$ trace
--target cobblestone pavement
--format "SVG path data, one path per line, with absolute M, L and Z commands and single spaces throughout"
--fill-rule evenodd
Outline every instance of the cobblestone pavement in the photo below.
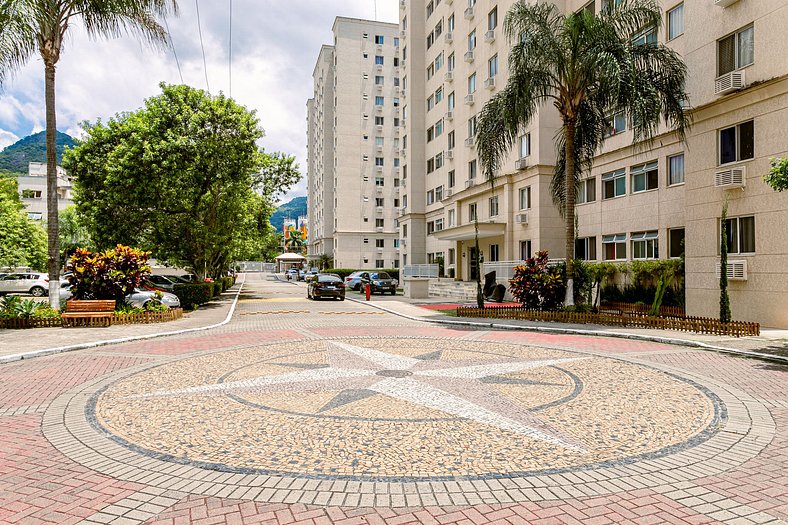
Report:
M 0 365 L 0 523 L 118 523 L 425 524 L 784 523 L 788 517 L 788 367 L 653 342 L 570 335 L 447 328 L 411 321 L 347 301 L 306 301 L 303 285 L 249 276 L 231 323 L 211 331 L 110 346 Z

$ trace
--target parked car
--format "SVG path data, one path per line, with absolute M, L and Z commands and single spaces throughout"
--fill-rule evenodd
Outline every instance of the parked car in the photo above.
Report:
M 298 269 L 294 268 L 291 268 L 286 271 L 286 277 L 290 280 L 298 280 Z
M 298 270 L 298 280 L 300 281 L 304 281 L 305 279 L 306 271 L 302 268 Z
M 197 283 L 199 282 L 197 276 L 193 274 L 184 274 L 177 276 L 179 279 L 185 283 Z
M 136 288 L 134 292 L 125 296 L 125 301 L 129 304 L 135 307 L 144 308 L 149 302 L 159 303 L 163 304 L 169 308 L 176 308 L 180 307 L 180 301 L 178 297 L 171 293 L 147 290 Z
M 174 290 L 175 285 L 180 283 L 169 276 L 159 275 L 150 275 L 147 279 L 145 283 L 146 287 L 156 288 L 168 291 Z
M 316 270 L 311 270 L 307 272 L 306 271 L 304 279 L 308 282 L 312 280 L 312 279 L 320 273 Z
M 367 283 L 369 283 L 371 288 L 371 293 L 380 293 L 382 294 L 388 292 L 392 295 L 396 294 L 397 281 L 391 277 L 387 272 L 371 272 L 369 273 L 363 273 L 361 281 L 363 286 Z
M 346 286 L 339 276 L 331 274 L 317 274 L 315 278 L 308 283 L 307 299 L 316 299 L 326 297 L 332 297 L 344 302 Z
M 35 297 L 42 297 L 48 295 L 49 280 L 47 274 L 41 273 L 10 273 L 0 278 L 0 295 L 4 295 L 10 293 L 16 293 L 29 294 Z
M 369 273 L 366 271 L 357 271 L 352 273 L 345 278 L 345 283 L 346 287 L 358 292 L 361 288 L 361 284 L 362 276 Z

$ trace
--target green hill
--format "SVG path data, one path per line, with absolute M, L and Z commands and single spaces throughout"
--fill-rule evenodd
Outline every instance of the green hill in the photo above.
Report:
M 23 138 L 0 152 L 0 171 L 7 171 L 19 173 L 28 173 L 28 162 L 46 162 L 46 145 L 45 132 L 43 131 Z M 56 151 L 58 164 L 61 163 L 63 151 L 65 146 L 73 147 L 75 143 L 74 139 L 66 133 L 57 132 L 57 146 Z
M 307 197 L 296 197 L 290 201 L 281 205 L 271 216 L 270 221 L 276 231 L 281 232 L 283 227 L 283 223 L 286 218 L 296 219 L 300 216 L 307 216 Z

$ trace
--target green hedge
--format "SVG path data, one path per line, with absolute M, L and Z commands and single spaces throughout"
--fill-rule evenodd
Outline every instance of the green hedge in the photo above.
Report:
M 174 288 L 173 292 L 179 299 L 183 308 L 193 308 L 194 305 L 199 305 L 207 303 L 212 299 L 214 292 L 214 283 L 194 283 L 192 284 L 176 284 Z
M 234 278 L 229 276 L 226 276 L 221 278 L 222 285 L 223 291 L 226 291 L 234 285 Z
M 362 270 L 358 269 L 332 268 L 324 270 L 320 273 L 332 273 L 338 275 L 343 279 L 353 273 L 357 271 L 363 271 Z M 384 272 L 388 273 L 391 277 L 399 281 L 400 277 L 399 278 L 400 270 L 398 269 L 362 269 L 364 271 L 373 272 Z

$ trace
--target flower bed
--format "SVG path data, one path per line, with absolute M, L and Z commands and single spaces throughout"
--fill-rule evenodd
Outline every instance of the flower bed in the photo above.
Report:
M 490 307 L 482 309 L 467 307 L 457 307 L 457 317 L 509 319 L 584 324 L 594 324 L 635 328 L 673 330 L 716 335 L 722 335 L 739 337 L 744 336 L 757 336 L 760 332 L 759 323 L 735 321 L 727 323 L 721 323 L 718 319 L 698 317 L 657 317 L 644 315 L 601 313 L 583 313 L 563 311 L 548 311 L 530 310 L 519 307 Z
M 183 317 L 183 309 L 179 308 L 175 308 L 160 312 L 149 311 L 132 313 L 114 313 L 111 319 L 110 325 L 146 324 L 171 321 L 179 319 Z M 20 329 L 54 327 L 63 327 L 63 321 L 58 317 L 53 318 L 22 318 L 0 319 L 0 329 Z

